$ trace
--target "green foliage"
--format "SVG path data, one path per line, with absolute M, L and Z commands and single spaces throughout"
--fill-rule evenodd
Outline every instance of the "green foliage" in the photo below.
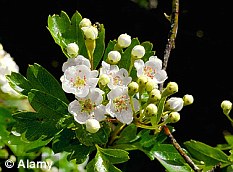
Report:
M 100 122 L 101 128 L 95 133 L 88 132 L 85 125 L 77 123 L 69 112 L 68 107 L 69 102 L 59 82 L 44 68 L 38 64 L 28 66 L 26 77 L 18 73 L 12 72 L 12 74 L 7 76 L 11 87 L 27 98 L 32 108 L 32 111 L 18 111 L 14 113 L 3 108 L 0 108 L 0 146 L 9 148 L 17 156 L 30 156 L 34 158 L 40 153 L 46 152 L 51 157 L 57 153 L 61 155 L 60 159 L 65 164 L 54 164 L 58 167 L 67 170 L 71 170 L 70 165 L 77 169 L 77 164 L 85 163 L 88 158 L 93 157 L 86 165 L 87 172 L 100 172 L 104 171 L 117 172 L 121 171 L 114 164 L 124 163 L 129 160 L 129 151 L 136 150 L 144 152 L 148 157 L 149 160 L 157 160 L 169 172 L 177 171 L 182 172 L 193 171 L 192 169 L 173 145 L 168 142 L 166 133 L 162 130 L 166 120 L 166 115 L 171 112 L 165 110 L 165 104 L 168 97 L 163 95 L 161 99 L 158 103 L 158 112 L 148 120 L 145 116 L 137 118 L 137 115 L 143 115 L 142 110 L 148 103 L 148 93 L 142 87 L 139 97 L 142 108 L 134 114 L 135 119 L 130 125 L 122 124 L 108 116 L 106 120 Z M 48 29 L 54 40 L 60 47 L 65 56 L 69 59 L 66 48 L 69 43 L 76 43 L 79 47 L 79 54 L 90 59 L 90 52 L 86 46 L 84 34 L 79 26 L 82 16 L 76 11 L 71 18 L 63 11 L 58 15 L 53 15 L 48 17 Z M 198 166 L 205 171 L 209 170 L 220 163 L 222 168 L 229 170 L 232 169 L 233 155 L 232 157 L 233 140 L 233 136 L 225 136 L 227 144 L 219 146 L 215 148 L 200 142 L 191 140 L 184 143 L 185 148 L 182 148 L 193 160 Z M 129 47 L 120 49 L 121 59 L 118 65 L 119 68 L 132 69 L 130 75 L 135 82 L 137 78 L 136 71 L 132 66 L 131 52 L 135 45 L 142 45 L 145 49 L 145 54 L 141 60 L 148 61 L 149 57 L 154 56 L 153 45 L 147 41 L 140 44 L 138 38 L 133 38 Z M 93 69 L 98 69 L 102 60 L 106 61 L 109 52 L 116 49 L 117 40 L 109 41 L 105 48 L 105 29 L 103 24 L 99 24 L 99 28 L 98 37 L 95 41 L 95 49 L 93 53 Z M 0 149 L 0 155 L 7 157 L 6 153 L 6 149 Z M 230 150 L 228 155 L 219 148 Z M 174 127 L 168 126 L 172 132 Z M 55 159 L 54 163 L 59 163 Z

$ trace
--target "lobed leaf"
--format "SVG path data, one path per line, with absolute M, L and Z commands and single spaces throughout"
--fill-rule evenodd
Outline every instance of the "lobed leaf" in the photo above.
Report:
M 215 148 L 201 142 L 195 141 L 196 140 L 192 140 L 190 141 L 186 141 L 184 144 L 188 151 L 194 159 L 204 162 L 206 166 L 213 166 L 219 163 L 226 164 L 230 163 L 230 162 L 227 155 L 224 152 L 217 148 Z

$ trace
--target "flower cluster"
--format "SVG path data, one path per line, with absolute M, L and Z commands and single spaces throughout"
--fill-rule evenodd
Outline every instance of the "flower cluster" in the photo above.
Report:
M 13 95 L 20 95 L 10 86 L 6 77 L 6 75 L 10 75 L 12 71 L 13 72 L 19 72 L 19 68 L 15 61 L 14 60 L 9 53 L 6 52 L 3 48 L 2 44 L 0 44 L 0 89 L 3 93 L 7 93 Z
M 162 61 L 156 56 L 152 55 L 146 61 L 142 60 L 146 52 L 145 48 L 141 45 L 135 45 L 131 50 L 129 59 L 131 62 L 129 69 L 121 68 L 118 65 L 122 56 L 123 50 L 130 46 L 132 41 L 130 36 L 126 33 L 119 36 L 114 47 L 114 49 L 108 52 L 106 60 L 102 61 L 100 68 L 97 70 L 93 70 L 93 54 L 95 47 L 95 40 L 98 39 L 98 30 L 95 24 L 93 26 L 89 19 L 83 18 L 79 25 L 83 33 L 89 57 L 85 57 L 81 54 L 79 52 L 80 47 L 75 43 L 68 44 L 66 50 L 70 58 L 63 64 L 62 69 L 65 75 L 61 76 L 62 88 L 67 93 L 71 93 L 75 95 L 75 100 L 70 103 L 67 110 L 73 115 L 76 122 L 86 125 L 86 130 L 92 133 L 97 132 L 101 127 L 100 122 L 109 119 L 113 119 L 124 124 L 128 124 L 135 122 L 138 126 L 145 127 L 149 123 L 153 124 L 152 119 L 156 117 L 158 112 L 158 105 L 162 97 L 170 96 L 178 91 L 178 85 L 174 82 L 169 82 L 165 90 L 159 91 L 158 85 L 165 82 L 168 77 L 166 71 L 162 69 Z M 183 98 L 173 97 L 167 100 L 164 106 L 164 113 L 158 119 L 154 128 L 158 127 L 158 123 L 163 120 L 162 124 L 177 122 L 180 118 L 178 111 L 180 111 L 184 105 L 192 104 L 193 100 L 192 95 L 185 95 Z M 131 72 L 134 68 L 136 71 L 136 80 L 132 80 Z M 145 102 L 143 101 L 145 94 L 148 97 Z

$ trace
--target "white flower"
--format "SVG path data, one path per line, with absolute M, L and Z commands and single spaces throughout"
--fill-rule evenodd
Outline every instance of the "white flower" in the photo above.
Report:
M 126 87 L 132 80 L 132 78 L 128 76 L 128 72 L 127 70 L 123 68 L 119 69 L 117 65 L 111 65 L 103 61 L 102 62 L 102 66 L 100 70 L 100 75 L 105 74 L 107 74 L 110 78 L 110 82 L 108 83 L 108 87 L 111 89 L 113 89 L 119 86 L 124 86 Z
M 121 122 L 126 124 L 130 124 L 133 120 L 133 111 L 130 103 L 130 99 L 128 95 L 128 92 L 126 87 L 116 87 L 116 88 L 111 90 L 107 95 L 109 102 L 106 106 L 106 111 L 110 116 L 115 117 Z M 139 103 L 137 99 L 133 99 L 135 112 L 136 111 L 138 111 L 139 107 Z
M 97 39 L 98 35 L 98 29 L 96 27 L 92 26 L 86 26 L 88 27 L 84 27 L 80 28 L 82 29 L 84 34 L 87 39 L 89 39 L 93 40 Z
M 84 27 L 88 27 L 92 25 L 92 24 L 90 20 L 91 19 L 85 18 L 83 18 L 79 24 L 80 28 Z
M 98 77 L 98 71 L 96 70 L 92 70 L 91 72 L 90 68 L 85 65 L 75 65 L 77 66 L 72 66 L 67 68 L 65 71 L 63 76 L 61 77 L 62 85 L 63 90 L 68 93 L 72 93 L 76 95 L 78 97 L 85 97 L 88 95 L 90 87 L 91 88 L 93 88 L 97 86 L 98 80 L 97 75 Z
M 144 47 L 140 45 L 136 45 L 136 47 L 135 45 L 131 52 L 131 55 L 136 58 L 138 59 L 142 58 L 145 54 L 145 48 Z
M 125 33 L 126 34 L 121 34 L 118 38 L 117 42 L 119 46 L 123 48 L 127 48 L 131 43 L 131 36 L 129 36 L 129 35 Z
M 96 119 L 97 121 L 101 121 L 105 119 L 105 106 L 101 104 L 103 100 L 102 94 L 104 94 L 104 92 L 98 88 L 92 88 L 87 96 L 83 98 L 78 98 L 70 103 L 68 107 L 68 111 L 72 114 L 74 115 L 74 120 L 81 124 L 85 124 L 88 119 Z
M 76 57 L 78 54 L 79 50 L 79 46 L 75 43 L 70 43 L 68 44 L 66 50 L 67 48 L 67 52 L 70 57 Z
M 2 44 L 0 44 L 0 87 L 3 92 L 15 95 L 19 95 L 18 94 L 15 90 L 11 88 L 6 77 L 6 75 L 10 75 L 12 71 L 17 73 L 19 72 L 19 68 L 15 61 L 14 60 L 10 55 L 10 54 L 5 51 L 4 50 Z
M 128 76 L 128 71 L 126 69 L 122 68 L 117 72 L 112 74 L 110 78 L 110 82 L 108 83 L 108 87 L 111 89 L 113 89 L 120 86 L 127 87 L 127 86 L 132 80 L 132 78 Z
M 184 102 L 182 98 L 176 97 L 171 97 L 171 98 L 167 100 L 166 104 L 169 109 L 170 110 L 178 112 L 179 111 L 183 108 Z
M 89 68 L 91 68 L 91 65 L 89 60 L 83 56 L 81 55 L 79 55 L 75 58 L 68 58 L 68 59 L 64 64 L 63 62 L 62 71 L 65 72 L 65 70 L 69 67 L 79 65 L 85 65 Z
M 102 61 L 102 67 L 100 69 L 100 75 L 105 74 L 106 74 L 110 76 L 114 75 L 112 74 L 118 72 L 119 71 L 119 67 L 116 65 L 111 65 L 107 63 L 104 61 Z
M 139 77 L 143 75 L 147 76 L 156 81 L 156 83 L 162 83 L 167 79 L 167 75 L 166 71 L 162 69 L 162 61 L 155 56 L 151 56 L 147 62 L 145 64 L 143 60 L 139 59 L 140 60 L 135 60 L 134 65 L 137 71 L 137 76 Z

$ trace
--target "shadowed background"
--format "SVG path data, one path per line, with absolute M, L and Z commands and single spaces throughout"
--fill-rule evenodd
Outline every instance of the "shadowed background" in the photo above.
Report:
M 194 104 L 186 107 L 181 111 L 181 120 L 177 123 L 173 125 L 176 130 L 173 134 L 179 143 L 193 139 L 215 146 L 220 143 L 225 143 L 223 136 L 223 131 L 227 130 L 233 133 L 230 123 L 223 114 L 220 105 L 222 100 L 228 99 L 233 101 L 233 84 L 231 81 L 233 70 L 232 65 L 230 60 L 232 56 L 231 50 L 232 46 L 232 41 L 231 37 L 232 33 L 230 25 L 231 17 L 229 1 L 223 2 L 194 0 L 192 1 L 180 1 L 179 25 L 176 43 L 176 48 L 172 50 L 167 69 L 168 75 L 168 81 L 174 81 L 178 83 L 180 91 L 173 96 L 181 97 L 185 94 L 192 94 L 194 97 Z M 54 41 L 46 27 L 48 15 L 59 14 L 63 10 L 71 17 L 76 10 L 80 12 L 82 16 L 88 18 L 93 22 L 103 23 L 106 31 L 106 43 L 110 40 L 116 39 L 122 33 L 126 33 L 133 37 L 138 37 L 140 42 L 149 41 L 153 43 L 156 54 L 162 60 L 163 56 L 168 34 L 170 28 L 170 24 L 164 16 L 164 12 L 170 15 L 171 7 L 171 1 L 167 0 L 158 0 L 158 6 L 154 9 L 145 9 L 128 0 L 109 1 L 105 0 L 59 0 L 37 1 L 0 0 L 0 41 L 3 45 L 4 49 L 12 56 L 20 68 L 20 72 L 25 75 L 28 64 L 38 63 L 44 67 L 58 79 L 62 74 L 61 67 L 66 58 L 62 53 L 61 49 Z M 130 170 L 135 171 L 134 166 L 148 172 L 153 167 L 159 168 L 158 162 L 152 162 L 145 156 L 141 153 L 133 153 L 131 159 L 125 168 L 130 167 Z M 143 167 L 132 165 L 139 160 Z

